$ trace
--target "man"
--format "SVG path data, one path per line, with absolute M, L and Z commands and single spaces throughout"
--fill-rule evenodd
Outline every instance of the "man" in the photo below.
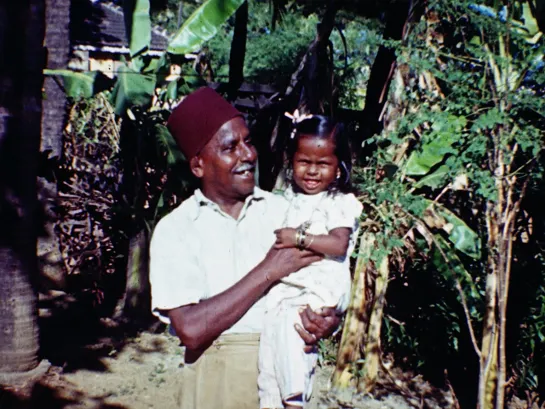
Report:
M 320 259 L 320 255 L 295 249 L 273 249 L 274 229 L 279 228 L 287 208 L 281 199 L 255 186 L 256 151 L 251 142 L 248 128 L 241 114 L 210 88 L 201 88 L 184 99 L 171 114 L 167 125 L 190 164 L 191 171 L 200 181 L 200 189 L 159 222 L 154 232 L 150 248 L 150 279 L 152 287 L 152 309 L 165 322 L 170 322 L 186 349 L 186 366 L 183 372 L 181 403 L 182 409 L 255 409 L 259 407 L 257 392 L 257 351 L 264 314 L 263 297 L 269 288 L 280 279 Z M 333 310 L 314 312 L 308 308 L 300 313 L 302 325 L 295 328 L 310 348 L 322 337 L 329 334 L 340 322 Z

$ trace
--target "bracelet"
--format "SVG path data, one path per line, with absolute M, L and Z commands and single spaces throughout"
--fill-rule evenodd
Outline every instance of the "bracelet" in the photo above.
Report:
M 304 248 L 306 249 L 310 248 L 310 247 L 312 244 L 314 240 L 315 236 L 316 235 L 310 235 L 311 237 L 310 236 L 310 241 L 307 245 L 306 244 Z
M 301 250 L 305 248 L 304 245 L 304 243 L 306 239 L 306 231 L 301 228 L 298 228 L 296 231 L 295 239 L 296 243 L 296 247 L 300 249 Z

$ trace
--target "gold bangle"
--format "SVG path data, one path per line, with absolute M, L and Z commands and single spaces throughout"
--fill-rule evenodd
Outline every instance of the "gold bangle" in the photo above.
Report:
M 306 233 L 302 228 L 298 228 L 296 231 L 296 247 L 300 249 L 302 249 L 304 248 L 304 244 L 306 237 Z
M 310 241 L 305 247 L 305 249 L 308 249 L 310 247 L 314 240 L 315 236 L 316 235 L 310 235 Z

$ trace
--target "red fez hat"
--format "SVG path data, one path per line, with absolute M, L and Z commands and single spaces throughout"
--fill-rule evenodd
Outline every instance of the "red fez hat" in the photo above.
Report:
M 202 87 L 184 98 L 180 104 L 173 110 L 167 122 L 167 126 L 177 143 L 180 149 L 188 160 L 200 152 L 205 145 L 209 142 L 223 124 L 236 117 L 243 115 L 211 88 L 207 87 Z

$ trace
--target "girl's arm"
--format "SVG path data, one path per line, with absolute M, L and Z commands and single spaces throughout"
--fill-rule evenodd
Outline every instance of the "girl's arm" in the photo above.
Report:
M 351 233 L 351 229 L 343 227 L 332 229 L 328 234 L 317 235 L 307 234 L 302 246 L 317 253 L 318 253 L 334 257 L 345 257 L 347 252 Z M 275 231 L 277 238 L 275 245 L 275 248 L 283 248 L 296 247 L 296 234 L 297 230 L 292 228 L 284 228 Z

